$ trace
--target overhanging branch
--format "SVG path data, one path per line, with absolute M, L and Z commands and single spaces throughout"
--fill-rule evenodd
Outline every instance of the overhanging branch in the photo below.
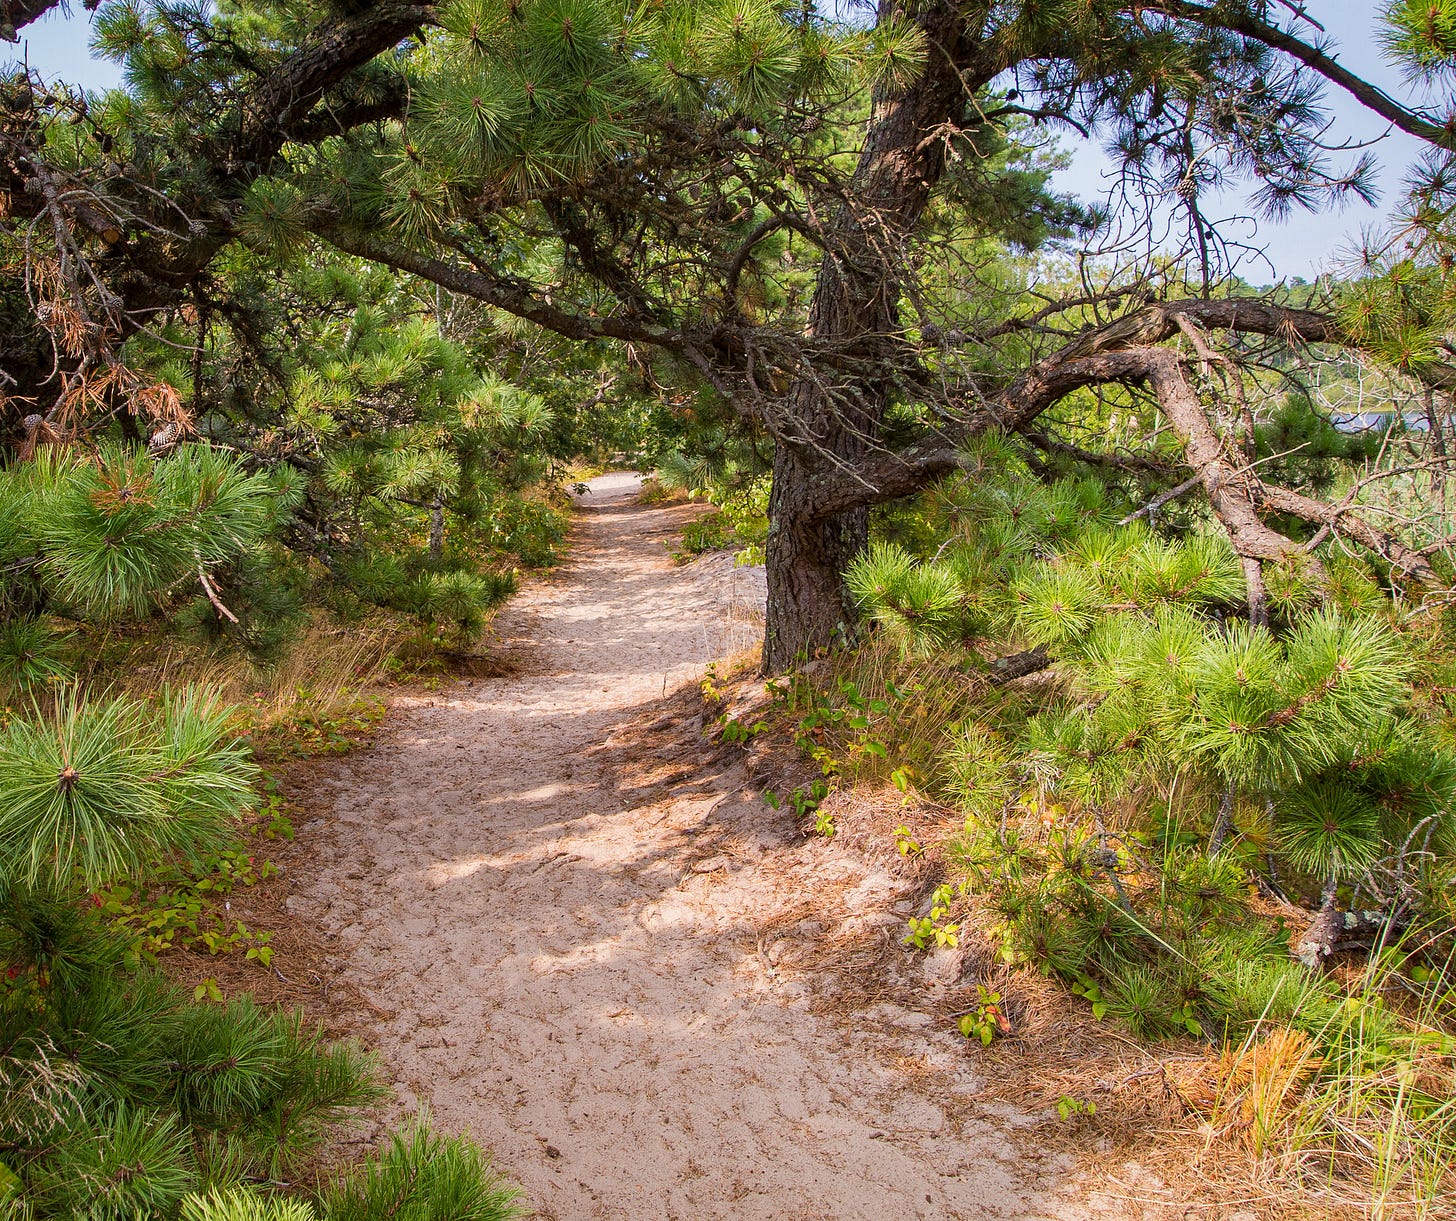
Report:
M 63 4 L 65 0 L 0 0 L 0 39 L 13 43 L 19 40 L 18 31 Z M 84 0 L 85 10 L 93 11 L 99 6 L 100 0 Z
M 483 269 L 446 261 L 365 233 L 344 225 L 316 220 L 311 231 L 340 251 L 403 271 L 462 295 L 467 296 L 575 341 L 609 339 L 648 344 L 683 353 L 690 345 L 689 337 L 674 329 L 639 318 L 585 315 L 550 304 L 543 289 L 526 282 L 493 275 Z
M 1328 52 L 1257 16 L 1253 5 L 1221 3 L 1207 6 L 1179 0 L 1153 0 L 1145 6 L 1150 11 L 1159 11 L 1175 18 L 1244 35 L 1288 55 L 1348 93 L 1363 105 L 1404 132 L 1446 149 L 1456 149 L 1456 128 L 1451 118 L 1439 123 L 1428 116 L 1405 107 L 1369 82 L 1346 69 Z
M 1262 507 L 1291 515 L 1310 524 L 1328 527 L 1337 533 L 1341 533 L 1391 562 L 1396 571 L 1422 584 L 1434 586 L 1440 584 L 1440 579 L 1423 553 L 1406 545 L 1389 532 L 1375 527 L 1356 513 L 1356 506 L 1344 504 L 1329 504 L 1279 486 L 1260 484 L 1258 495 Z

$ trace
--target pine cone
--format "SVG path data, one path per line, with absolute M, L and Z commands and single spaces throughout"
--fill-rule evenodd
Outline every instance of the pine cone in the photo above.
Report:
M 176 444 L 180 431 L 178 424 L 173 421 L 167 423 L 149 438 L 148 445 L 148 452 L 154 456 L 164 453 Z

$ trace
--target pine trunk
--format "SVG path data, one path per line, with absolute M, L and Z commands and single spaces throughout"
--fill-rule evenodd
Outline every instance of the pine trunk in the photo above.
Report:
M 442 558 L 445 532 L 444 499 L 438 495 L 430 502 L 430 525 L 428 546 L 431 558 L 437 560 Z
M 786 414 L 791 427 L 778 429 L 766 557 L 769 588 L 762 668 L 775 674 L 835 643 L 853 629 L 856 614 L 843 582 L 844 570 L 868 542 L 868 508 L 827 515 L 816 506 L 816 476 L 855 468 L 876 449 L 892 386 L 874 367 L 878 361 L 888 376 L 901 348 L 898 304 L 911 243 L 933 189 L 945 171 L 947 142 L 932 133 L 959 130 L 970 97 L 998 70 L 955 6 L 935 3 L 919 17 L 932 49 L 928 66 L 905 93 L 876 98 L 865 143 L 845 205 L 829 224 L 807 330 L 808 337 L 859 361 L 870 370 L 853 378 L 818 369 L 798 380 L 789 391 Z M 880 18 L 887 21 L 898 7 L 882 0 Z
M 769 510 L 770 526 L 765 549 L 768 587 L 763 663 L 765 673 L 778 674 L 845 636 L 856 614 L 843 582 L 843 572 L 868 541 L 868 510 L 861 509 L 836 517 L 822 517 L 814 511 L 813 474 L 786 445 L 776 450 Z

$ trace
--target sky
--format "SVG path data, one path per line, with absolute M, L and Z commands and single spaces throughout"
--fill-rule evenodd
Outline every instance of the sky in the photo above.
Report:
M 1239 270 L 1254 283 L 1280 278 L 1313 278 L 1322 271 L 1333 270 L 1351 254 L 1362 230 L 1379 226 L 1399 199 L 1406 172 L 1425 150 L 1424 143 L 1399 131 L 1335 87 L 1327 85 L 1323 99 L 1332 123 L 1327 138 L 1329 143 L 1368 142 L 1379 167 L 1380 197 L 1373 209 L 1354 199 L 1338 210 L 1313 213 L 1297 209 L 1284 224 L 1259 219 L 1256 232 L 1238 221 L 1220 229 L 1261 249 L 1269 262 L 1253 261 Z M 1385 58 L 1376 36 L 1378 12 L 1385 6 L 1365 0 L 1305 0 L 1304 8 L 1333 38 L 1332 52 L 1341 65 L 1398 99 L 1413 100 L 1398 71 Z M 1064 143 L 1074 154 L 1072 165 L 1057 178 L 1060 188 L 1092 201 L 1105 196 L 1112 174 L 1112 161 L 1099 147 L 1078 139 Z M 1206 215 L 1215 220 L 1247 213 L 1242 196 L 1199 200 Z M 1338 155 L 1332 160 L 1336 168 L 1346 163 Z M 1359 151 L 1347 155 L 1352 164 Z
M 1333 121 L 1330 136 L 1339 141 L 1368 141 L 1379 164 L 1381 197 L 1374 209 L 1354 200 L 1339 211 L 1315 213 L 1297 212 L 1282 225 L 1261 219 L 1255 229 L 1235 221 L 1226 231 L 1263 249 L 1266 261 L 1249 262 L 1239 270 L 1254 282 L 1297 277 L 1312 278 L 1322 271 L 1336 269 L 1342 258 L 1350 253 L 1362 230 L 1378 225 L 1398 198 L 1404 174 L 1421 150 L 1420 142 L 1397 131 L 1332 86 L 1325 97 Z M 95 89 L 121 84 L 117 65 L 88 56 L 89 16 L 77 6 L 73 15 L 54 12 L 23 30 L 20 46 L 9 50 L 0 43 L 0 62 L 26 56 L 30 64 L 44 74 Z M 1397 72 L 1384 60 L 1374 33 L 1379 5 L 1365 0 L 1306 0 L 1305 9 L 1324 26 L 1335 42 L 1336 57 L 1346 67 L 1397 97 L 1407 96 Z M 1111 180 L 1111 161 L 1100 148 L 1077 139 L 1065 143 L 1074 153 L 1071 166 L 1057 176 L 1056 186 L 1092 202 L 1105 196 Z M 1245 211 L 1240 196 L 1202 201 L 1209 218 L 1231 217 Z

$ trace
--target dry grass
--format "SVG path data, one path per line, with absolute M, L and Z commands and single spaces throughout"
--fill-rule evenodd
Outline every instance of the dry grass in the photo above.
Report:
M 251 726 L 267 731 L 294 717 L 301 702 L 324 715 L 354 702 L 360 691 L 380 681 L 401 635 L 399 626 L 386 622 L 341 627 L 317 616 L 273 663 L 258 663 L 239 652 L 220 653 L 163 635 L 128 639 L 123 660 L 114 660 L 104 641 L 87 671 L 80 676 L 91 688 L 101 687 L 143 697 L 167 687 L 197 684 L 212 687 L 225 702 L 248 708 Z
M 666 487 L 654 476 L 649 476 L 643 480 L 639 494 L 639 503 L 647 506 L 690 503 L 690 499 L 686 490 Z

